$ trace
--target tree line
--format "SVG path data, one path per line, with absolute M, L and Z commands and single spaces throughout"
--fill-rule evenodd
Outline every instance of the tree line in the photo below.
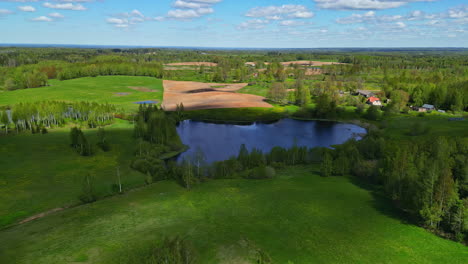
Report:
M 72 103 L 56 101 L 40 101 L 42 102 L 25 103 L 21 103 L 11 106 L 0 108 L 0 123 L 3 128 L 1 131 L 7 135 L 12 129 L 17 133 L 28 130 L 34 133 L 45 128 L 59 127 L 64 125 L 68 122 L 77 122 L 82 123 L 92 128 L 109 124 L 113 121 L 116 109 L 114 105 L 108 104 L 102 104 L 86 102 L 76 102 Z
M 326 176 L 351 174 L 362 180 L 382 187 L 384 194 L 393 201 L 395 206 L 426 228 L 444 236 L 459 241 L 466 241 L 468 237 L 468 142 L 467 138 L 457 137 L 453 138 L 445 137 L 429 137 L 419 140 L 402 140 L 388 139 L 376 132 L 371 134 L 361 141 L 350 141 L 342 145 L 338 146 L 325 157 L 321 170 Z

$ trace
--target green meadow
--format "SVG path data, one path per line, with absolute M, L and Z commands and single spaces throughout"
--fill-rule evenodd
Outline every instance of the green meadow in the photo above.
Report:
M 82 191 L 83 182 L 86 175 L 90 175 L 94 182 L 99 198 L 112 194 L 112 184 L 117 184 L 117 167 L 119 167 L 122 178 L 122 183 L 125 188 L 135 187 L 144 184 L 144 176 L 129 167 L 135 148 L 135 140 L 132 136 L 132 125 L 126 121 L 117 120 L 116 124 L 106 127 L 107 138 L 111 146 L 111 151 L 103 152 L 95 145 L 96 154 L 90 157 L 83 157 L 70 147 L 69 128 L 55 129 L 44 135 L 36 134 L 32 135 L 28 133 L 16 135 L 0 136 L 0 166 L 1 170 L 0 189 L 0 227 L 7 225 L 35 214 L 55 208 L 73 205 L 80 203 L 78 198 Z M 97 142 L 97 129 L 83 131 L 91 142 Z
M 53 100 L 58 101 L 84 101 L 102 103 L 111 103 L 126 112 L 130 112 L 137 109 L 138 105 L 134 102 L 153 100 L 162 103 L 163 94 L 162 80 L 150 77 L 118 76 L 100 76 L 98 77 L 88 77 L 62 81 L 54 79 L 49 81 L 49 86 L 45 87 L 18 90 L 0 93 L 0 106 L 15 104 L 21 102 L 29 102 Z M 129 87 L 147 88 L 144 91 L 138 91 Z M 119 95 L 119 93 L 124 93 L 124 95 Z
M 345 177 L 324 178 L 317 175 L 315 167 L 303 167 L 299 166 L 281 170 L 273 180 L 217 180 L 206 182 L 188 191 L 171 182 L 163 181 L 141 189 L 90 204 L 66 210 L 32 222 L 0 231 L 0 263 L 140 263 L 156 243 L 167 236 L 181 236 L 190 242 L 196 251 L 198 263 L 257 263 L 258 252 L 268 255 L 274 263 L 466 263 L 468 252 L 464 245 L 437 237 L 423 229 L 405 222 L 392 210 L 387 201 L 369 191 L 357 186 Z

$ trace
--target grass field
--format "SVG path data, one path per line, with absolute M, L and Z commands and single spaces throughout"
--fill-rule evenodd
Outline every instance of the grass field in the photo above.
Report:
M 455 117 L 454 115 L 436 113 L 428 114 L 423 117 L 417 117 L 417 112 L 413 112 L 409 115 L 402 115 L 384 120 L 385 133 L 388 137 L 402 139 L 422 139 L 428 135 L 432 136 L 461 137 L 468 137 L 468 120 L 460 121 L 449 121 L 449 119 Z M 416 137 L 407 135 L 414 126 L 418 122 L 428 129 L 427 134 Z
M 150 247 L 165 236 L 181 235 L 192 243 L 197 252 L 199 263 L 255 263 L 255 251 L 260 250 L 270 255 L 274 263 L 466 263 L 468 252 L 464 245 L 442 239 L 416 226 L 402 222 L 386 201 L 355 185 L 344 177 L 323 178 L 316 175 L 314 167 L 292 167 L 279 172 L 277 178 L 272 180 L 217 180 L 202 184 L 188 192 L 172 182 L 159 182 L 149 187 L 87 205 L 63 211 L 35 221 L 0 231 L 0 263 L 142 263 L 139 257 L 144 256 Z
M 55 80 L 49 80 L 50 86 L 46 87 L 26 89 L 0 93 L 0 106 L 4 105 L 15 104 L 21 102 L 30 102 L 50 100 L 67 101 L 84 101 L 113 104 L 127 112 L 137 109 L 138 105 L 134 102 L 149 100 L 155 100 L 161 103 L 163 98 L 163 93 L 162 80 L 149 77 L 119 76 L 101 76 L 97 77 L 89 77 L 63 81 Z M 144 87 L 155 92 L 143 92 L 128 87 Z M 128 95 L 118 96 L 117 93 L 128 93 Z
M 254 85 L 249 85 L 239 90 L 238 93 L 243 93 L 257 95 L 265 97 L 267 96 L 269 89 L 270 88 L 266 86 L 261 84 L 258 84 Z
M 0 227 L 7 225 L 16 221 L 53 208 L 75 204 L 79 202 L 78 197 L 82 191 L 83 179 L 88 173 L 93 177 L 97 191 L 100 197 L 111 194 L 111 185 L 117 182 L 116 169 L 119 165 L 125 189 L 144 184 L 144 176 L 138 172 L 129 168 L 136 142 L 132 136 L 132 125 L 125 121 L 117 120 L 115 124 L 106 127 L 107 137 L 111 147 L 111 152 L 103 152 L 95 146 L 97 153 L 91 157 L 82 157 L 70 147 L 69 128 L 55 129 L 46 135 L 34 134 L 36 135 L 27 134 L 0 136 L 0 172 Z M 97 142 L 96 129 L 84 131 L 90 142 Z

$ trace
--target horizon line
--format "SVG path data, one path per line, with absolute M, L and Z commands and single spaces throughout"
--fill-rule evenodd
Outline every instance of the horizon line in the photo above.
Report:
M 143 45 L 129 45 L 107 44 L 61 44 L 45 43 L 47 44 L 39 43 L 0 43 L 0 47 L 65 47 L 63 48 L 70 47 L 95 48 L 95 47 L 116 48 L 128 48 L 132 49 L 145 48 L 164 48 L 187 49 L 297 49 L 295 50 L 304 49 L 468 49 L 468 47 L 434 46 L 401 46 L 397 47 L 375 46 L 359 47 L 355 46 L 341 47 L 231 47 L 209 46 L 171 46 L 163 45 L 159 46 Z

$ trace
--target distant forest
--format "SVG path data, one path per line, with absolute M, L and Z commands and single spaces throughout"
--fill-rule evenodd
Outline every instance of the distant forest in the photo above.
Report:
M 295 85 L 300 87 L 289 87 L 299 90 L 304 86 L 312 96 L 325 96 L 327 100 L 336 100 L 340 92 L 346 91 L 353 92 L 364 87 L 383 91 L 378 95 L 384 99 L 396 100 L 403 105 L 415 105 L 420 106 L 425 103 L 434 105 L 439 109 L 457 111 L 468 110 L 468 51 L 464 49 L 388 49 L 352 49 L 348 50 L 332 49 L 311 50 L 303 49 L 281 50 L 201 50 L 137 48 L 133 49 L 35 48 L 0 47 L 0 88 L 6 91 L 20 89 L 35 88 L 48 85 L 48 79 L 66 80 L 83 77 L 91 77 L 103 75 L 115 75 L 148 76 L 176 80 L 198 80 L 210 82 L 245 82 L 272 85 L 278 82 L 284 82 L 288 77 L 298 81 Z M 306 69 L 301 67 L 287 67 L 278 63 L 299 60 L 340 62 L 347 64 L 322 66 L 323 75 L 309 76 L 303 74 Z M 219 63 L 216 67 L 202 67 L 197 71 L 175 70 L 165 70 L 164 64 L 174 62 L 194 62 L 197 61 Z M 246 66 L 245 62 L 255 62 L 255 67 Z M 256 72 L 258 76 L 253 77 Z

